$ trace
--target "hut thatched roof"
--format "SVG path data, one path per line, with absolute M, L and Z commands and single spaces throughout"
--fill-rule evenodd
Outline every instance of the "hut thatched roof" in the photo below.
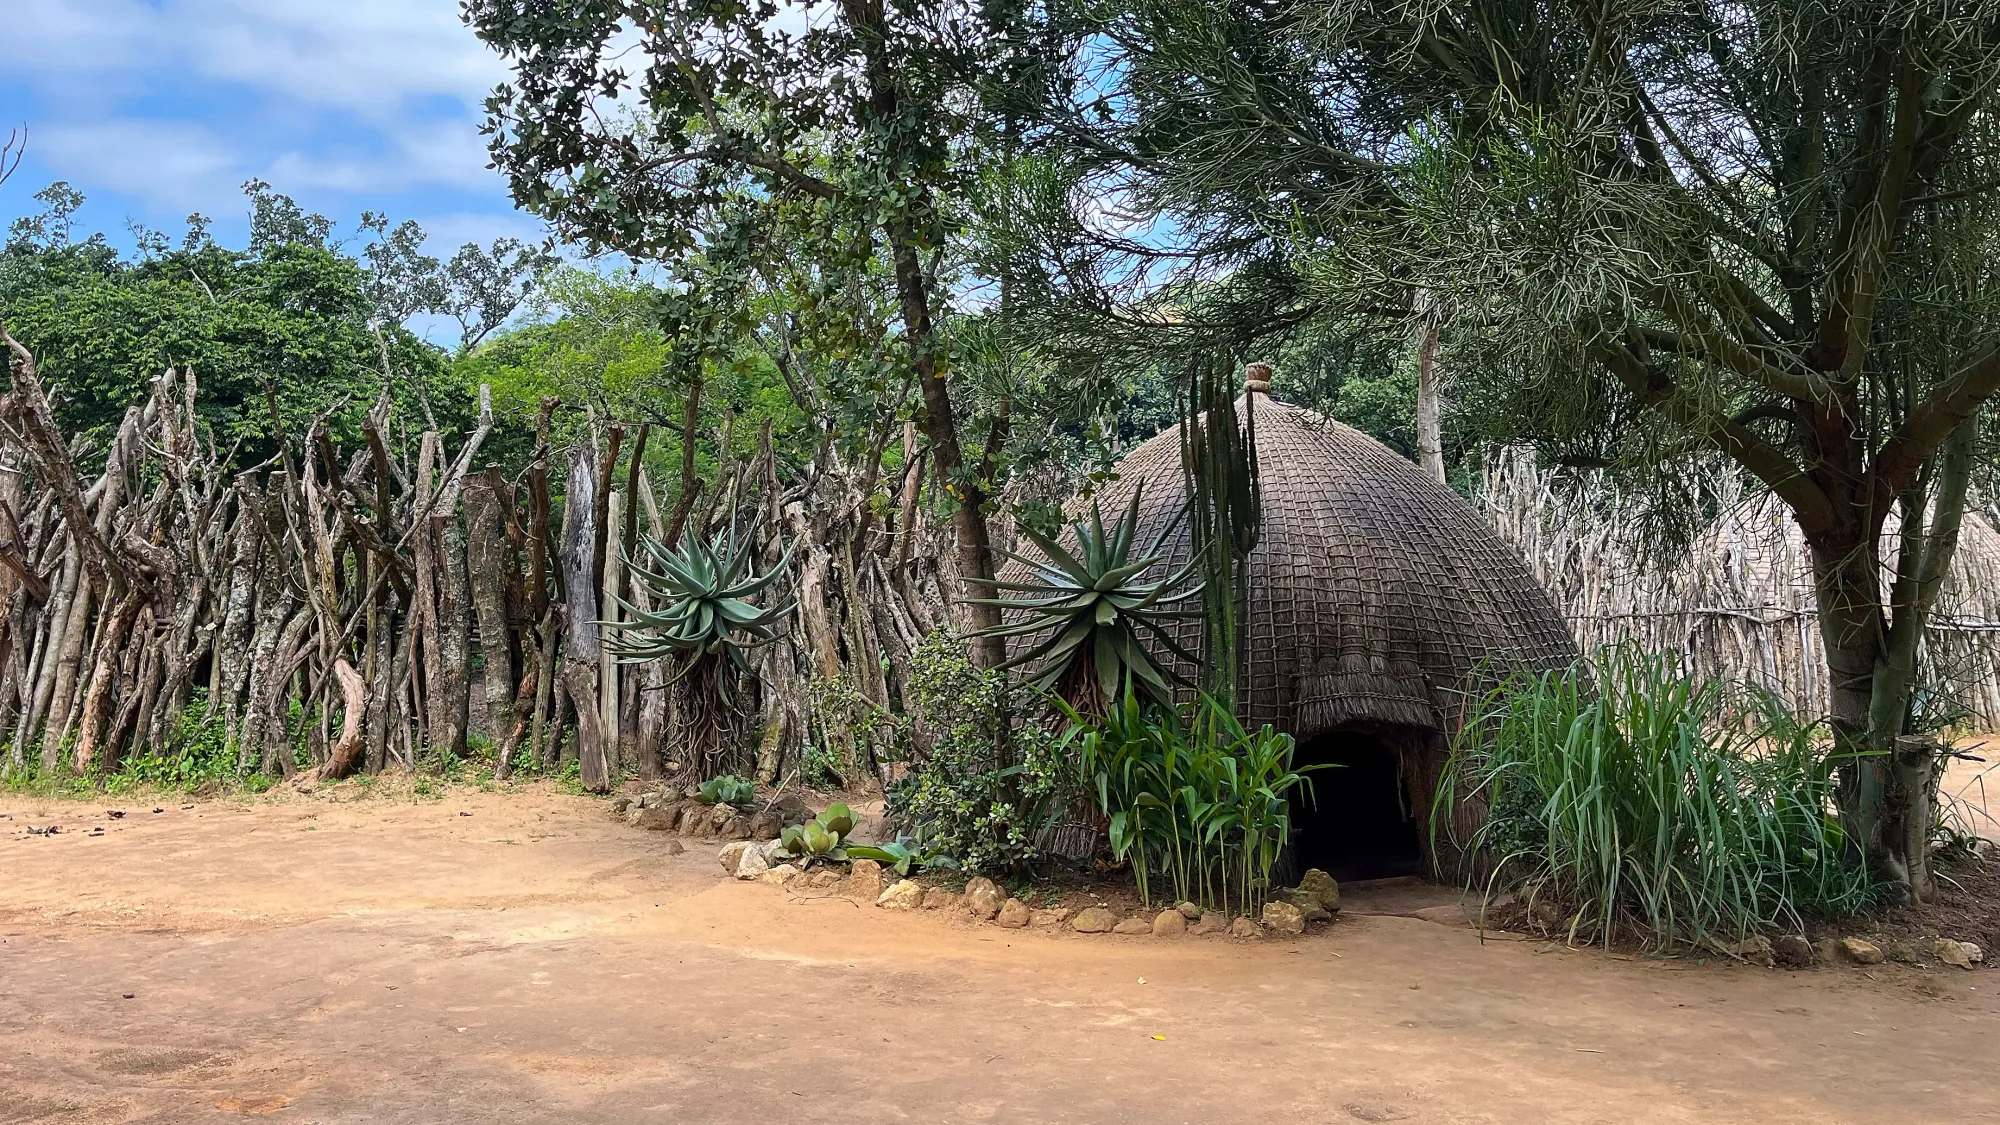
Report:
M 1261 541 L 1248 560 L 1242 711 L 1249 722 L 1268 722 L 1301 738 L 1351 723 L 1385 723 L 1447 732 L 1460 702 L 1455 691 L 1486 660 L 1544 668 L 1572 660 L 1576 651 L 1563 619 L 1515 550 L 1496 534 L 1466 500 L 1369 435 L 1259 393 L 1239 401 L 1239 410 L 1254 408 L 1264 512 Z M 1107 519 L 1126 509 L 1134 490 L 1143 486 L 1138 542 L 1147 543 L 1174 517 L 1186 498 L 1177 427 L 1151 439 L 1119 463 L 1118 477 L 1098 495 Z M 1191 554 L 1185 524 L 1167 544 L 1162 574 L 1178 568 Z M 1176 640 L 1199 652 L 1200 622 L 1182 622 Z M 1195 680 L 1197 672 L 1154 646 L 1154 658 Z M 1016 562 L 1001 577 L 1024 581 L 1027 569 Z M 1070 514 L 1088 513 L 1088 502 L 1076 502 Z

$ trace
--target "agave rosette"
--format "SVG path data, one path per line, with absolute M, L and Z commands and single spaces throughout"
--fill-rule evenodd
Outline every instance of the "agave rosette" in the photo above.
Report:
M 753 572 L 753 545 L 739 541 L 733 529 L 708 538 L 690 537 L 671 548 L 648 536 L 641 540 L 643 560 L 625 556 L 632 574 L 655 609 L 640 609 L 614 596 L 627 620 L 603 623 L 616 634 L 607 645 L 622 662 L 641 662 L 671 656 L 706 654 L 725 656 L 736 669 L 749 671 L 747 652 L 778 639 L 774 624 L 790 613 L 796 603 L 782 602 L 761 608 L 750 601 L 783 574 L 790 551 L 762 576 Z
M 1142 488 L 1136 488 L 1124 514 L 1108 529 L 1100 506 L 1094 501 L 1088 517 L 1070 524 L 1077 546 L 1072 551 L 1055 538 L 1025 527 L 1020 532 L 1043 553 L 1039 558 L 1006 551 L 1008 557 L 1028 567 L 1033 579 L 1025 582 L 995 581 L 994 587 L 1017 596 L 977 599 L 982 604 L 996 605 L 1018 618 L 982 633 L 1001 637 L 1048 636 L 1002 664 L 1002 669 L 1039 665 L 1028 681 L 1039 690 L 1050 691 L 1086 659 L 1104 700 L 1118 697 L 1127 685 L 1155 702 L 1171 707 L 1177 675 L 1155 662 L 1140 638 L 1147 635 L 1172 654 L 1193 664 L 1200 661 L 1175 640 L 1168 626 L 1172 621 L 1200 618 L 1200 611 L 1179 606 L 1202 593 L 1202 583 L 1183 587 L 1198 565 L 1193 561 L 1159 580 L 1147 581 L 1143 577 L 1164 559 L 1164 546 L 1185 514 L 1185 507 L 1141 550 L 1136 549 Z

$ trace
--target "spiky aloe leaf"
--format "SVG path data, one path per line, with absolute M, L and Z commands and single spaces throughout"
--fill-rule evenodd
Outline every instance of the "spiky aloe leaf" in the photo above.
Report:
M 1067 528 L 1072 545 L 1025 527 L 1022 536 L 1041 551 L 1041 558 L 1005 553 L 1026 567 L 1030 581 L 993 583 L 995 592 L 1010 595 L 977 600 L 1007 610 L 1001 624 L 981 632 L 985 636 L 1035 639 L 1000 665 L 1005 669 L 1034 667 L 1028 682 L 1047 691 L 1080 669 L 1109 700 L 1127 683 L 1156 703 L 1172 706 L 1174 684 L 1183 680 L 1169 668 L 1163 670 L 1140 641 L 1141 630 L 1178 659 L 1200 663 L 1171 637 L 1167 624 L 1200 616 L 1199 612 L 1172 607 L 1201 594 L 1200 583 L 1185 587 L 1198 566 L 1193 560 L 1162 578 L 1149 581 L 1146 576 L 1163 562 L 1165 543 L 1186 513 L 1184 505 L 1143 551 L 1135 551 L 1144 487 L 1137 489 L 1118 519 L 1109 523 L 1098 503 Z

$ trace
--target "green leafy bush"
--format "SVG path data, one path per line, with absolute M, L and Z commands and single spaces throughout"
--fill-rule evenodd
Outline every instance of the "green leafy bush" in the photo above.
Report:
M 124 772 L 140 782 L 170 789 L 191 789 L 208 781 L 220 782 L 235 778 L 237 770 L 236 747 L 227 739 L 221 716 L 209 716 L 205 688 L 196 687 L 188 703 L 177 717 L 170 751 L 156 755 L 141 755 L 128 759 L 123 766 Z
M 967 657 L 962 639 L 940 630 L 920 643 L 908 662 L 910 694 L 920 712 L 925 744 L 909 747 L 910 768 L 888 788 L 888 817 L 922 852 L 952 856 L 967 872 L 1004 876 L 1024 871 L 1042 857 L 1046 833 L 1075 801 L 1075 773 L 1055 740 L 1030 720 L 1031 698 L 1009 684 L 1004 673 L 976 668 Z
M 1835 764 L 1826 752 L 1831 740 L 1766 692 L 1684 676 L 1667 657 L 1608 650 L 1560 672 L 1509 675 L 1474 700 L 1440 788 L 1432 829 L 1434 841 L 1446 830 L 1443 812 L 1466 800 L 1485 802 L 1489 815 L 1469 840 L 1452 840 L 1484 858 L 1489 891 L 1510 886 L 1562 904 L 1572 939 L 1634 936 L 1654 948 L 1738 940 L 1761 928 L 1800 929 L 1807 916 L 1851 913 L 1870 904 L 1876 888 L 1850 849 L 1834 810 Z
M 1193 901 L 1225 912 L 1255 913 L 1270 889 L 1272 868 L 1290 835 L 1290 796 L 1301 785 L 1310 793 L 1310 780 L 1293 764 L 1294 740 L 1268 725 L 1250 732 L 1222 703 L 1203 695 L 1184 721 L 1176 712 L 1146 708 L 1129 692 L 1100 719 L 1069 712 L 1072 725 L 1063 742 L 1073 747 L 1084 781 L 1109 824 L 1109 842 L 1115 857 L 1131 862 L 1142 899 L 1151 903 L 1154 877 L 1166 878 L 1174 901 Z

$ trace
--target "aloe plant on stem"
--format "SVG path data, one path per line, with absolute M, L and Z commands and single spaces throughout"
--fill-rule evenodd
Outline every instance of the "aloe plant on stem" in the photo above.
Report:
M 641 542 L 642 561 L 627 554 L 625 561 L 650 608 L 641 609 L 619 599 L 626 620 L 602 623 L 613 632 L 608 646 L 623 664 L 669 659 L 680 665 L 671 683 L 681 688 L 687 737 L 699 754 L 704 773 L 719 767 L 733 737 L 733 682 L 752 671 L 747 653 L 777 639 L 776 625 L 792 611 L 796 603 L 783 600 L 761 608 L 751 601 L 784 574 L 789 552 L 761 576 L 753 571 L 754 544 L 738 538 L 733 526 L 706 538 L 689 536 L 673 547 L 647 536 Z
M 1142 632 L 1171 654 L 1194 664 L 1200 659 L 1178 644 L 1167 625 L 1175 620 L 1199 618 L 1201 611 L 1176 607 L 1202 594 L 1202 584 L 1185 585 L 1196 567 L 1193 561 L 1160 579 L 1149 581 L 1144 576 L 1164 559 L 1164 545 L 1185 516 L 1185 507 L 1141 549 L 1137 549 L 1139 517 L 1144 486 L 1135 489 L 1124 514 L 1108 528 L 1100 505 L 1094 500 L 1088 517 L 1070 524 L 1076 549 L 1067 549 L 1059 539 L 1023 526 L 1020 532 L 1041 551 L 1041 558 L 1008 552 L 1008 556 L 1030 568 L 1032 581 L 993 583 L 1017 596 L 978 600 L 999 607 L 1013 619 L 984 633 L 1004 638 L 1049 635 L 999 666 L 1006 669 L 1040 664 L 1028 681 L 1039 690 L 1052 692 L 1085 712 L 1101 712 L 1126 684 L 1157 705 L 1172 707 L 1176 674 L 1155 661 L 1142 642 Z

